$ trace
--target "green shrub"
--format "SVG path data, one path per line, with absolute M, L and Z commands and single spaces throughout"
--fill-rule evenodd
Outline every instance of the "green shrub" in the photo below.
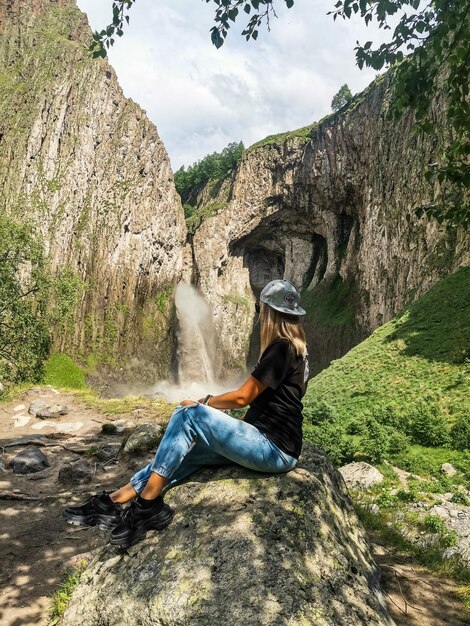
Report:
M 381 494 L 380 495 L 375 501 L 378 506 L 382 508 L 391 508 L 397 505 L 398 500 L 397 496 L 385 492 Z
M 450 444 L 453 449 L 460 450 L 470 450 L 470 415 L 465 415 L 458 418 L 456 422 L 452 427 L 450 433 Z
M 409 449 L 409 441 L 408 437 L 404 434 L 390 427 L 388 430 L 389 434 L 389 444 L 388 455 L 394 455 L 404 453 Z
M 40 381 L 42 373 L 42 364 L 48 353 L 50 346 L 50 335 L 46 319 L 47 294 L 49 279 L 46 272 L 45 259 L 42 240 L 30 225 L 15 222 L 6 216 L 0 214 L 0 326 L 1 330 L 0 353 L 0 379 L 15 382 L 27 380 L 34 382 Z
M 377 405 L 372 408 L 371 415 L 376 421 L 384 425 L 392 427 L 408 434 L 410 431 L 410 416 L 402 409 L 393 405 Z
M 49 323 L 55 327 L 64 327 L 67 321 L 71 320 L 74 312 L 87 286 L 76 273 L 66 266 L 62 266 L 57 270 L 55 278 L 52 284 L 53 289 L 51 295 L 53 301 L 53 305 L 49 313 Z
M 458 535 L 455 530 L 450 530 L 446 529 L 440 533 L 440 539 L 439 543 L 442 548 L 446 548 L 455 546 L 458 542 Z
M 372 463 L 376 463 L 380 462 L 388 456 L 389 446 L 389 434 L 385 426 L 384 426 L 371 417 L 366 420 L 365 424 L 365 428 L 360 440 L 360 451 L 368 457 Z
M 413 502 L 417 499 L 417 495 L 415 491 L 411 490 L 407 491 L 402 489 L 397 492 L 396 496 L 398 500 L 405 502 Z
M 304 407 L 303 413 L 304 417 L 310 424 L 317 425 L 324 422 L 328 422 L 332 423 L 338 419 L 338 414 L 332 406 L 323 400 L 314 400 Z
M 346 428 L 346 432 L 350 435 L 357 435 L 363 433 L 365 426 L 365 419 L 363 415 L 359 415 L 361 416 L 356 417 L 347 424 Z
M 451 498 L 451 502 L 464 505 L 466 506 L 470 506 L 470 501 L 468 497 L 462 492 L 455 492 Z
M 414 442 L 425 446 L 436 447 L 445 445 L 449 440 L 449 432 L 446 419 L 439 411 L 438 407 L 434 405 L 430 405 L 423 401 L 413 406 L 410 411 L 411 435 Z
M 355 446 L 353 440 L 347 436 L 345 429 L 340 424 L 324 422 L 320 425 L 312 425 L 306 424 L 304 427 L 304 438 L 308 441 L 320 447 L 330 458 L 334 464 L 340 465 L 349 461 L 353 458 L 355 451 Z
M 359 450 L 373 463 L 378 463 L 391 455 L 399 454 L 408 450 L 409 444 L 407 437 L 390 426 L 388 426 L 380 423 L 372 416 L 365 419 L 359 446 Z
M 436 533 L 440 533 L 446 529 L 444 521 L 436 515 L 427 514 L 424 519 L 424 524 L 426 528 L 431 532 Z

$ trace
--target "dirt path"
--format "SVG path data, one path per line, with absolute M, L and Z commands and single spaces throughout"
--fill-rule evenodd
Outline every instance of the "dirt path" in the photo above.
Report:
M 98 490 L 114 488 L 126 481 L 136 465 L 140 466 L 146 459 L 135 459 L 133 469 L 124 461 L 103 468 L 103 462 L 96 462 L 94 479 L 89 483 L 73 488 L 61 485 L 56 478 L 63 464 L 82 458 L 84 451 L 93 446 L 119 441 L 118 437 L 101 434 L 102 423 L 118 419 L 118 415 L 106 416 L 78 402 L 73 395 L 60 393 L 53 389 L 35 388 L 24 393 L 14 401 L 0 405 L 0 454 L 8 469 L 0 473 L 0 626 L 47 626 L 51 595 L 64 580 L 66 570 L 79 562 L 82 557 L 105 543 L 107 536 L 105 532 L 94 528 L 77 528 L 66 524 L 61 517 L 63 507 L 72 502 L 77 503 Z M 462 626 L 468 623 L 463 614 L 462 606 L 454 594 L 456 585 L 402 562 L 372 537 L 374 554 L 383 572 L 383 582 L 390 611 L 399 626 Z M 10 461 L 24 446 L 11 444 L 25 437 L 42 435 L 43 439 L 37 439 L 50 462 L 50 467 L 35 474 L 23 475 L 14 474 L 8 466 Z M 55 420 L 41 420 L 28 415 L 28 406 L 34 400 L 43 400 L 47 403 L 67 404 L 69 413 Z
M 456 595 L 457 586 L 454 582 L 431 574 L 424 569 L 412 565 L 400 559 L 389 549 L 374 542 L 374 537 L 370 537 L 375 559 L 382 571 L 382 584 L 386 595 L 387 605 L 390 613 L 398 626 L 469 626 L 469 617 L 465 615 L 461 604 Z
M 16 401 L 0 405 L 0 454 L 7 467 L 6 471 L 0 471 L 0 620 L 1 626 L 46 626 L 51 596 L 64 579 L 66 570 L 80 560 L 79 556 L 102 545 L 106 540 L 106 532 L 93 528 L 76 528 L 65 523 L 61 516 L 64 505 L 79 502 L 95 491 L 117 487 L 131 471 L 123 464 L 109 466 L 109 471 L 104 471 L 102 463 L 95 463 L 95 476 L 91 483 L 72 488 L 61 485 L 57 479 L 60 467 L 69 462 L 79 459 L 83 455 L 71 450 L 85 450 L 93 445 L 117 441 L 117 437 L 101 435 L 101 425 L 119 416 L 107 417 L 79 403 L 73 395 L 59 393 L 50 389 L 24 392 Z M 46 436 L 36 441 L 48 458 L 50 467 L 37 473 L 26 475 L 13 474 L 8 463 L 24 446 L 10 444 L 28 436 L 42 436 Z M 41 420 L 28 415 L 29 403 L 38 399 L 50 403 L 67 404 L 69 414 L 53 420 Z

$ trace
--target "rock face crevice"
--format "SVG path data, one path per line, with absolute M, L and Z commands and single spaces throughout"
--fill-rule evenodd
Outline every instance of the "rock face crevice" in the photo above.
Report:
M 206 626 L 212 624 L 275 626 L 361 626 L 365 625 L 394 626 L 387 612 L 377 570 L 361 527 L 358 522 L 341 476 L 320 450 L 305 443 L 301 459 L 294 471 L 281 475 L 265 475 L 233 467 L 204 471 L 194 475 L 189 482 L 170 490 L 165 500 L 176 510 L 172 524 L 159 534 L 149 534 L 143 542 L 132 548 L 123 557 L 107 546 L 97 554 L 82 577 L 64 617 L 63 625 L 104 626 L 141 624 L 152 625 Z
M 3 190 L 0 209 L 31 221 L 43 236 L 51 266 L 59 273 L 66 266 L 83 283 L 73 313 L 64 325 L 55 329 L 56 348 L 97 361 L 115 369 L 129 367 L 152 382 L 158 376 L 167 377 L 173 349 L 174 317 L 171 293 L 182 274 L 186 229 L 180 200 L 175 188 L 168 156 L 155 127 L 140 107 L 124 97 L 113 69 L 104 59 L 92 60 L 85 49 L 92 35 L 86 19 L 72 1 L 20 0 L 0 4 L 0 72 L 2 80 L 2 101 L 0 105 L 0 182 Z
M 435 98 L 433 114 L 438 124 L 438 139 L 414 134 L 414 115 L 407 111 L 399 121 L 389 121 L 387 114 L 390 91 L 389 76 L 375 82 L 348 107 L 313 127 L 309 137 L 275 138 L 246 151 L 230 180 L 230 191 L 224 189 L 225 205 L 210 188 L 199 196 L 199 209 L 209 202 L 221 207 L 216 214 L 206 218 L 193 236 L 194 257 L 199 269 L 199 285 L 213 305 L 219 331 L 222 360 L 226 365 L 246 362 L 254 316 L 254 303 L 264 283 L 282 276 L 301 288 L 307 313 L 306 326 L 310 341 L 311 372 L 316 373 L 334 359 L 338 358 L 444 276 L 470 262 L 470 241 L 465 231 L 415 217 L 413 207 L 430 202 L 431 190 L 423 175 L 428 164 L 433 161 L 446 135 L 441 99 Z

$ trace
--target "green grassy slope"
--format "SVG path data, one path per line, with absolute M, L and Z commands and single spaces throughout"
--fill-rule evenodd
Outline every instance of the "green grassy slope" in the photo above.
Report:
M 463 268 L 438 283 L 389 322 L 378 329 L 369 337 L 311 380 L 304 401 L 304 437 L 323 448 L 337 464 L 363 459 L 377 464 L 387 459 L 411 471 L 437 471 L 443 458 L 460 466 L 470 473 L 470 268 Z
M 408 413 L 412 405 L 423 401 L 447 418 L 451 424 L 460 415 L 470 414 L 470 268 L 464 268 L 442 280 L 388 323 L 379 328 L 368 338 L 310 381 L 305 400 L 306 407 L 319 401 L 325 401 L 337 411 L 344 421 L 348 422 L 365 411 L 373 410 L 379 405 L 393 406 L 398 413 L 402 411 Z

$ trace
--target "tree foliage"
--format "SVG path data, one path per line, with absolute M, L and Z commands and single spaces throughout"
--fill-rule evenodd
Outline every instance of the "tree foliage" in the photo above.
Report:
M 347 104 L 353 97 L 350 89 L 347 84 L 343 84 L 332 100 L 331 104 L 332 110 L 337 111 Z
M 50 345 L 50 338 L 48 326 L 45 316 L 48 281 L 46 275 L 43 247 L 39 237 L 34 234 L 30 226 L 16 223 L 0 214 L 0 378 L 17 382 L 26 379 L 33 381 L 39 380 L 42 372 L 42 364 L 48 353 Z
M 242 142 L 236 143 L 236 142 L 231 143 L 219 153 L 215 152 L 206 156 L 202 159 L 186 169 L 183 165 L 174 175 L 176 189 L 181 197 L 183 203 L 187 203 L 194 191 L 200 189 L 211 180 L 215 180 L 220 179 L 227 175 L 236 165 L 239 161 L 244 151 L 244 146 Z
M 430 165 L 425 177 L 434 187 L 434 201 L 426 206 L 417 208 L 418 215 L 425 213 L 441 222 L 445 220 L 456 224 L 470 225 L 470 212 L 468 204 L 461 197 L 470 184 L 470 112 L 468 66 L 470 61 L 470 2 L 466 0 L 434 0 L 428 3 L 421 0 L 338 0 L 332 13 L 333 17 L 350 18 L 352 14 L 359 14 L 367 24 L 375 19 L 380 29 L 391 30 L 388 21 L 392 16 L 401 15 L 389 41 L 375 48 L 371 40 L 362 45 L 357 42 L 356 59 L 359 69 L 365 66 L 380 70 L 387 66 L 393 68 L 393 95 L 389 113 L 392 118 L 399 119 L 406 108 L 410 108 L 415 113 L 418 131 L 436 136 L 437 132 L 432 108 L 433 100 L 440 91 L 445 95 L 444 105 L 451 138 L 448 144 Z M 463 192 L 455 194 L 456 189 Z
M 470 184 L 470 111 L 468 69 L 470 58 L 470 0 L 338 0 L 330 14 L 335 18 L 349 19 L 356 13 L 368 24 L 374 20 L 380 29 L 392 31 L 389 41 L 375 48 L 372 41 L 355 46 L 356 60 L 359 68 L 370 67 L 378 71 L 387 67 L 393 68 L 393 97 L 390 108 L 390 115 L 398 119 L 406 108 L 410 108 L 415 112 L 418 130 L 436 136 L 437 132 L 431 106 L 436 93 L 443 92 L 445 97 L 444 105 L 451 136 L 446 146 L 436 157 L 425 174 L 434 191 L 433 203 L 416 209 L 419 216 L 425 213 L 440 221 L 466 225 L 470 224 L 470 210 L 464 196 Z M 275 0 L 205 0 L 215 5 L 214 25 L 211 29 L 211 40 L 216 47 L 222 47 L 232 25 L 244 15 L 245 25 L 242 35 L 249 39 L 257 39 L 260 27 L 266 25 L 269 31 L 271 17 L 276 17 Z M 129 21 L 128 11 L 136 0 L 116 0 L 112 3 L 113 17 L 112 23 L 100 32 L 95 32 L 90 50 L 94 56 L 106 56 L 106 49 L 114 43 L 114 35 L 122 36 L 124 24 Z M 294 4 L 294 0 L 277 0 L 277 6 L 283 3 L 290 9 Z M 393 30 L 389 24 L 390 18 L 399 17 L 398 23 Z

